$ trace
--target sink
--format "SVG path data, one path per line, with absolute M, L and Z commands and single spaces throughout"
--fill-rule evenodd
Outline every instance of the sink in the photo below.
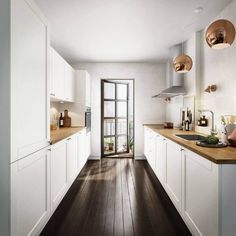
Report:
M 175 136 L 176 136 L 183 139 L 190 141 L 201 141 L 205 140 L 206 137 L 201 135 L 191 134 L 175 134 Z

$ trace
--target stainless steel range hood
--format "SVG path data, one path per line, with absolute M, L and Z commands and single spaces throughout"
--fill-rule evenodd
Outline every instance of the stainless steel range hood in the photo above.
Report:
M 184 87 L 184 75 L 179 73 L 176 73 L 173 68 L 172 63 L 174 58 L 175 58 L 182 53 L 181 45 L 176 45 L 170 48 L 170 58 L 168 62 L 167 63 L 167 81 L 169 81 L 169 87 L 161 92 L 154 96 L 152 97 L 164 98 L 173 97 L 186 94 L 186 91 Z

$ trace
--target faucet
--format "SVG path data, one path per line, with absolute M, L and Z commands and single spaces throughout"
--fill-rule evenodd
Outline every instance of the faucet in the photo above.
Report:
M 210 112 L 212 116 L 212 122 L 211 135 L 216 135 L 218 133 L 215 128 L 214 121 L 214 112 L 210 110 L 205 109 L 201 109 L 197 111 L 201 112 L 199 113 L 206 112 Z

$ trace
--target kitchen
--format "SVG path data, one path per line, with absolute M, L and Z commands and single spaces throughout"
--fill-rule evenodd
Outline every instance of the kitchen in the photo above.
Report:
M 2 116 L 0 148 L 1 152 L 0 167 L 0 235 L 124 235 L 236 235 L 236 208 L 233 201 L 236 197 L 236 154 L 235 141 L 236 113 L 235 80 L 236 70 L 235 13 L 236 1 L 224 0 L 179 1 L 178 6 L 174 0 L 162 1 L 91 1 L 1 0 L 0 5 L 0 76 L 0 107 Z M 220 38 L 216 38 L 220 28 Z

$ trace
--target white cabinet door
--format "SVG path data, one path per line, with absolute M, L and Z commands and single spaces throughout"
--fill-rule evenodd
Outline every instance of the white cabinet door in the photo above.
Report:
M 79 132 L 78 137 L 77 135 L 78 151 L 78 156 L 77 154 L 78 160 L 78 166 L 79 172 L 80 172 L 86 162 L 86 133 L 84 129 L 83 131 Z
M 184 169 L 184 178 L 183 199 L 183 203 L 184 201 L 182 212 L 185 220 L 190 227 L 192 232 L 194 235 L 213 236 L 218 235 L 218 194 L 218 165 L 215 164 L 192 152 L 187 149 L 184 153 L 185 168 Z
M 167 152 L 166 159 L 166 172 L 167 170 L 166 177 L 166 190 L 168 194 L 178 211 L 181 212 L 182 190 L 182 157 L 181 146 L 169 140 L 167 141 L 167 145 L 166 154 Z
M 167 144 L 166 143 L 166 139 L 162 136 L 157 136 L 156 139 L 156 164 L 155 171 L 158 178 L 162 184 L 164 188 L 166 184 L 166 148 Z
M 78 169 L 77 156 L 78 156 L 77 151 L 77 136 L 79 135 L 74 135 L 67 139 L 67 153 L 68 171 L 68 180 L 70 184 L 72 184 L 76 177 L 78 173 Z
M 48 66 L 48 34 L 47 24 L 36 7 L 27 0 L 12 0 L 11 3 L 11 85 L 11 119 L 12 140 L 11 147 L 12 151 L 11 156 L 11 162 L 15 161 L 43 148 L 48 145 L 49 137 L 49 122 L 48 118 L 49 106 L 47 86 L 48 72 L 47 70 Z
M 77 70 L 76 73 L 76 98 L 75 100 L 83 105 L 83 109 L 85 109 L 85 107 L 90 107 L 91 105 L 91 85 L 90 76 L 88 72 L 84 70 Z
M 149 164 L 153 170 L 154 171 L 155 171 L 156 155 L 156 138 L 157 134 L 154 132 L 150 130 L 148 142 L 149 142 L 149 149 L 150 147 L 149 152 Z
M 38 235 L 44 225 L 48 219 L 50 214 L 50 195 L 49 186 L 50 182 L 49 175 L 50 168 L 49 170 L 50 159 L 49 161 L 50 152 L 46 150 L 42 150 L 11 164 L 11 236 Z
M 86 156 L 85 154 L 86 157 L 86 161 L 88 159 L 91 153 L 91 133 L 89 132 L 90 133 L 86 133 Z
M 144 154 L 147 159 L 148 159 L 149 152 L 149 148 L 148 144 L 149 144 L 148 140 L 148 136 L 149 132 L 148 133 L 148 128 L 144 127 Z
M 74 102 L 74 97 L 75 83 L 74 85 L 75 80 L 74 76 L 75 74 L 74 70 L 69 64 L 65 62 L 65 100 L 69 102 Z
M 65 98 L 65 64 L 64 59 L 52 48 L 51 47 L 52 59 L 52 64 L 50 67 L 52 71 L 51 73 L 52 75 L 51 80 L 54 81 L 50 83 L 53 84 L 53 89 L 54 89 L 53 93 L 51 90 L 52 97 L 59 100 L 64 100 Z
M 64 140 L 51 146 L 51 205 L 52 211 L 54 211 L 64 196 L 65 193 L 67 189 L 67 145 L 66 140 Z

